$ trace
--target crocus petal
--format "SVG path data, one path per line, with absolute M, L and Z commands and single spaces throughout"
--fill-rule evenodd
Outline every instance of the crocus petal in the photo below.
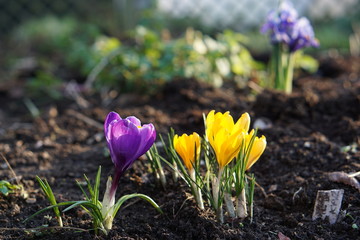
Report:
M 265 136 L 260 137 L 262 138 L 256 138 L 255 141 L 253 148 L 251 151 L 251 153 L 247 164 L 246 169 L 247 170 L 258 160 L 263 153 L 265 149 L 267 144 Z
M 121 118 L 119 114 L 115 112 L 110 112 L 107 116 L 104 123 L 104 129 L 105 137 L 108 138 L 109 129 L 108 129 L 111 123 L 113 123 L 113 122 L 121 120 Z
M 136 160 L 138 158 L 147 152 L 153 144 L 156 138 L 156 134 L 154 126 L 151 124 L 146 124 L 144 125 L 137 130 L 139 130 L 140 140 L 139 146 L 135 156 Z
M 236 123 L 234 127 L 236 129 L 241 129 L 243 131 L 247 132 L 249 131 L 250 123 L 250 116 L 247 112 L 241 115 L 241 116 Z
M 112 160 L 117 168 L 121 171 L 125 171 L 128 166 L 132 164 L 132 162 L 136 160 L 136 154 L 139 148 L 141 141 L 141 137 L 139 134 L 139 129 L 133 124 L 127 120 L 122 120 L 124 121 L 116 122 L 111 125 L 111 141 L 108 142 L 111 150 L 110 152 L 111 154 Z
M 318 41 L 315 37 L 313 29 L 308 19 L 304 17 L 303 17 L 298 20 L 294 26 L 291 38 L 292 39 L 290 43 L 289 44 L 289 48 L 291 52 L 294 52 L 302 48 L 307 47 L 318 47 L 319 45 Z
M 126 118 L 128 120 L 134 124 L 134 125 L 139 127 L 140 125 L 141 127 L 141 121 L 137 118 L 133 116 L 130 116 Z

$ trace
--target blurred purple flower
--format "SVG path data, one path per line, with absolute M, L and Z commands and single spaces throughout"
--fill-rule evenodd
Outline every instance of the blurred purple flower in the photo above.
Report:
M 113 184 L 117 185 L 119 178 L 133 163 L 137 159 L 148 151 L 153 144 L 156 138 L 156 132 L 153 124 L 144 124 L 142 127 L 140 120 L 133 116 L 122 119 L 116 112 L 110 112 L 107 116 L 104 125 L 104 131 L 110 152 L 111 157 L 116 169 Z
M 319 43 L 317 39 L 315 38 L 313 29 L 308 19 L 304 17 L 303 17 L 299 19 L 298 19 L 293 29 L 290 43 L 289 44 L 289 48 L 290 52 L 294 52 L 299 49 L 306 47 L 318 47 Z
M 291 33 L 294 26 L 298 18 L 298 14 L 291 3 L 287 1 L 283 1 L 280 5 L 278 11 L 272 11 L 268 14 L 267 19 L 265 23 L 261 29 L 261 33 L 266 34 L 264 33 L 270 32 L 270 38 L 272 43 L 280 43 L 280 42 L 288 44 L 291 40 Z
M 314 33 L 312 28 L 308 19 L 304 17 L 298 19 L 298 14 L 291 3 L 287 1 L 283 1 L 280 5 L 278 11 L 271 11 L 269 14 L 265 23 L 262 27 L 260 31 L 264 34 L 269 32 L 270 36 L 271 43 L 282 43 L 288 45 L 291 52 L 295 51 L 302 48 L 311 46 L 315 47 L 319 46 L 318 40 L 314 37 Z

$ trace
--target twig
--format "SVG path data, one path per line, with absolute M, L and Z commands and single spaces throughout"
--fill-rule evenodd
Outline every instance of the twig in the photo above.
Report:
M 249 81 L 248 83 L 248 87 L 254 90 L 255 92 L 260 93 L 264 91 L 264 88 L 259 85 L 256 83 L 252 81 Z
M 71 109 L 67 111 L 67 113 L 88 124 L 97 128 L 102 129 L 103 129 L 103 125 L 96 121 L 78 112 L 75 112 L 75 111 Z
M 259 187 L 263 194 L 265 198 L 267 198 L 267 194 L 263 187 L 260 187 L 262 186 L 255 181 L 255 185 L 258 187 Z M 252 179 L 248 176 L 245 176 L 249 179 Z
M 295 201 L 295 197 L 303 190 L 301 186 L 293 195 L 292 200 L 294 205 Z
M 360 171 L 350 174 L 347 175 L 350 177 L 355 177 L 359 175 L 360 175 Z
M 84 84 L 86 88 L 88 88 L 92 87 L 93 83 L 96 79 L 97 77 L 100 73 L 112 59 L 121 53 L 121 49 L 117 49 L 117 50 L 112 51 L 109 55 L 105 56 L 92 70 L 88 76 Z
M 32 99 L 26 98 L 23 99 L 24 103 L 28 109 L 31 114 L 33 118 L 35 118 L 39 117 L 40 113 L 39 109 L 36 106 L 31 100 Z
M 20 185 L 20 183 L 16 174 L 12 168 L 8 161 L 2 153 L 0 153 L 1 156 L 7 165 L 14 177 L 17 183 L 17 185 Z
M 50 227 L 45 227 L 27 228 L 0 228 L 0 231 L 36 231 L 41 230 L 56 229 L 60 229 L 74 230 L 87 232 L 91 230 L 89 230 L 80 228 L 73 227 L 69 227 L 65 226 L 64 227 L 56 226 L 52 226 Z
M 183 207 L 187 201 L 193 198 L 193 196 L 191 196 L 189 197 L 183 201 L 183 202 L 176 214 L 175 213 L 174 220 L 177 216 L 181 211 Z

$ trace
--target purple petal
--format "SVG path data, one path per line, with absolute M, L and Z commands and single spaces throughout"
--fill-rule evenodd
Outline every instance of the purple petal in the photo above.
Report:
M 141 143 L 139 149 L 137 153 L 138 157 L 139 157 L 147 152 L 153 144 L 156 138 L 156 132 L 154 127 L 153 124 L 145 124 L 140 130 L 141 139 Z
M 141 121 L 137 118 L 133 116 L 128 116 L 130 117 L 125 118 L 134 124 L 136 126 L 141 126 Z
M 114 156 L 113 155 L 112 158 L 116 168 L 121 172 L 123 172 L 137 159 L 136 154 L 140 144 L 141 140 L 139 135 L 130 134 L 126 134 L 126 135 L 121 136 L 114 141 L 112 146 L 114 151 L 113 150 Z
M 317 47 L 320 45 L 319 44 L 316 38 L 315 38 L 313 29 L 308 19 L 304 17 L 301 17 L 296 23 L 293 29 L 293 32 L 291 37 L 292 39 L 289 45 L 290 51 L 293 52 L 299 49 L 306 47 Z
M 104 133 L 106 138 L 108 139 L 109 127 L 112 122 L 121 120 L 121 119 L 120 115 L 115 112 L 110 112 L 107 116 L 104 123 Z

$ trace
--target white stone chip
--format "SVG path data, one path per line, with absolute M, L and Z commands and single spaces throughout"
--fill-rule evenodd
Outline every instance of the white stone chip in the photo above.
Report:
M 315 204 L 312 219 L 313 221 L 319 218 L 323 219 L 328 219 L 329 223 L 333 224 L 337 221 L 338 217 L 341 207 L 344 190 L 342 189 L 335 189 L 331 190 L 318 190 Z

